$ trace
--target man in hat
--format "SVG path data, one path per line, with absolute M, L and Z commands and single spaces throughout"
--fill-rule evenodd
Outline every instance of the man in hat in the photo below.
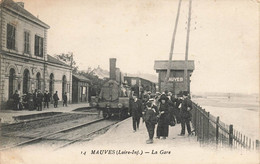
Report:
M 50 97 L 51 97 L 50 93 L 48 93 L 47 89 L 44 94 L 44 109 L 45 107 L 49 108 Z
M 36 103 L 37 101 L 37 111 L 42 111 L 42 107 L 43 95 L 40 90 L 39 90 L 37 94 Z
M 142 117 L 142 103 L 139 99 L 138 101 L 137 95 L 135 92 L 133 95 L 133 98 L 130 103 L 129 110 L 129 115 L 131 112 L 133 123 L 133 130 L 135 133 L 138 128 L 139 130 L 140 117 Z
M 185 91 L 183 93 L 183 100 L 181 106 L 180 112 L 181 124 L 181 133 L 178 135 L 184 136 L 185 134 L 185 125 L 187 126 L 187 130 L 189 135 L 191 135 L 191 129 L 190 124 L 191 118 L 192 116 L 190 112 L 192 109 L 192 104 L 190 100 L 188 98 L 188 93 L 189 92 Z
M 37 106 L 37 93 L 38 93 L 37 89 L 35 89 L 33 95 L 33 96 L 34 109 L 35 109 L 39 108 Z
M 58 92 L 57 90 L 53 96 L 54 104 L 54 108 L 57 108 L 58 107 L 58 103 L 59 97 L 58 96 Z
M 154 100 L 155 100 L 156 107 L 157 106 L 159 105 L 159 101 L 161 94 L 160 92 L 156 92 Z
M 66 106 L 67 108 L 67 93 L 66 92 L 64 93 L 62 99 L 63 97 L 63 106 Z
M 13 95 L 14 102 L 14 106 L 15 110 L 19 110 L 19 104 L 20 98 L 18 92 L 18 91 L 17 89 Z
M 154 108 L 152 108 L 152 102 L 148 101 L 146 104 L 146 109 L 147 109 L 144 114 L 144 119 L 146 126 L 148 132 L 149 138 L 146 142 L 148 144 L 149 144 L 153 143 L 153 139 L 154 135 L 155 124 L 157 123 L 156 112 Z

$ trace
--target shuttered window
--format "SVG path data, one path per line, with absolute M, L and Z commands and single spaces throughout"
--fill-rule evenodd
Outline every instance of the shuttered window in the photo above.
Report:
M 7 48 L 10 49 L 15 50 L 15 33 L 16 31 L 15 27 L 9 24 L 7 24 Z
M 30 54 L 28 53 L 30 53 L 30 36 L 29 32 L 26 32 L 25 30 L 24 35 L 24 53 Z
M 35 36 L 35 56 L 43 57 L 43 38 L 36 35 Z

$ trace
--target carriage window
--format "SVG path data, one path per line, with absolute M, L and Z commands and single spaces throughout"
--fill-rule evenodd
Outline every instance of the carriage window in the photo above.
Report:
M 136 83 L 136 79 L 132 79 L 131 81 L 131 85 L 135 85 Z

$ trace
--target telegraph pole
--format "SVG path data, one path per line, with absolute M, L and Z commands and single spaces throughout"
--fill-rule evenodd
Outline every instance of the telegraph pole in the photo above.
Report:
M 176 18 L 174 30 L 172 38 L 171 48 L 170 51 L 168 64 L 166 77 L 165 78 L 165 82 L 168 83 L 169 78 L 170 74 L 170 70 L 172 61 L 173 52 L 174 48 L 175 38 L 176 35 L 178 22 L 179 16 L 180 11 L 181 3 L 182 0 L 179 0 L 178 9 Z
M 186 44 L 185 58 L 185 62 L 184 77 L 184 86 L 186 87 L 184 87 L 186 91 L 190 91 L 189 90 L 188 83 L 189 85 L 188 78 L 189 80 L 188 75 L 189 77 L 188 72 L 188 56 L 189 42 L 190 28 L 191 14 L 192 0 L 189 0 L 189 7 L 188 20 L 187 29 Z

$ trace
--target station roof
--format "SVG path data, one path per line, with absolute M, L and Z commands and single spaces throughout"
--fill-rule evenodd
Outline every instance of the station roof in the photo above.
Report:
M 72 76 L 78 80 L 81 81 L 91 83 L 91 82 L 92 81 L 87 78 L 83 76 L 74 74 Z
M 70 67 L 70 66 L 59 60 L 52 56 L 47 54 L 47 61 L 51 63 L 57 64 L 65 66 Z
M 36 23 L 44 27 L 45 28 L 49 29 L 50 27 L 50 26 L 43 22 L 39 19 L 33 15 L 17 3 L 12 0 L 4 0 L 0 1 L 0 7 L 3 7 L 14 13 L 15 13 L 19 15 Z
M 154 64 L 154 70 L 158 70 L 156 71 L 162 70 L 160 71 L 164 70 L 167 70 L 168 66 L 168 60 L 156 60 Z M 185 60 L 175 60 L 171 62 L 171 70 L 184 70 L 185 68 Z M 194 61 L 192 60 L 188 60 L 188 70 L 192 70 L 192 72 L 195 68 Z

